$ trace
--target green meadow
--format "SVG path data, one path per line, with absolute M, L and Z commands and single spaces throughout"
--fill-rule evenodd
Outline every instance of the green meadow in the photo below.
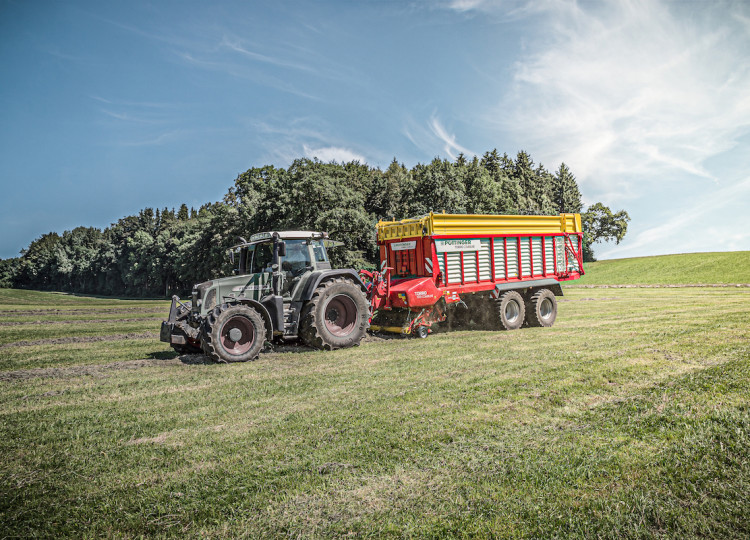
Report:
M 720 287 L 646 288 L 568 288 L 560 301 L 557 321 L 552 328 L 527 328 L 511 332 L 471 330 L 437 333 L 424 340 L 371 336 L 358 348 L 328 352 L 290 347 L 264 353 L 255 363 L 215 365 L 200 355 L 179 356 L 158 340 L 159 320 L 167 314 L 169 302 L 100 298 L 0 289 L 0 537 L 180 537 L 647 538 L 742 538 L 750 535 L 750 288 Z M 590 265 L 582 284 L 693 284 L 750 283 L 747 252 L 604 261 Z M 701 266 L 706 255 L 722 260 L 719 269 Z
M 682 254 L 599 261 L 585 264 L 586 275 L 574 284 L 603 285 L 654 284 L 658 285 L 681 284 L 750 284 L 750 250 L 740 252 L 718 252 Z

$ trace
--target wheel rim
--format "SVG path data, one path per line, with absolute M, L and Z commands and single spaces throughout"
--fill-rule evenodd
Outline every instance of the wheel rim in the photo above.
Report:
M 352 332 L 355 326 L 357 318 L 357 309 L 355 303 L 349 296 L 343 295 L 339 295 L 332 298 L 326 306 L 325 313 L 325 324 L 328 331 L 332 334 L 338 337 L 345 336 Z
M 243 316 L 235 316 L 226 321 L 225 325 L 221 328 L 220 337 L 222 346 L 229 354 L 236 355 L 241 355 L 249 351 L 253 345 L 255 340 L 255 335 L 254 326 L 248 318 Z
M 519 316 L 520 312 L 520 308 L 518 304 L 515 300 L 511 300 L 506 304 L 504 312 L 506 320 L 511 323 L 517 320 Z
M 553 306 L 552 301 L 548 298 L 544 298 L 539 304 L 539 313 L 542 319 L 548 319 L 552 315 L 553 311 Z

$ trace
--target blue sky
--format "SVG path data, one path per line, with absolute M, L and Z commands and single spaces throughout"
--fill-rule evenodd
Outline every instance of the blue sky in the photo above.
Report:
M 599 201 L 630 213 L 632 220 L 625 242 L 596 249 L 600 259 L 696 251 L 750 250 L 750 3 L 632 1 L 628 2 L 496 1 L 200 2 L 0 1 L 0 229 L 0 258 L 13 257 L 39 235 L 81 225 L 102 227 L 146 207 L 196 206 L 221 199 L 239 172 L 268 163 L 283 167 L 299 156 L 341 161 L 356 159 L 384 169 L 394 157 L 408 166 L 440 157 L 481 154 L 494 148 L 513 155 L 522 148 L 551 170 L 564 161 L 575 173 L 587 204 Z

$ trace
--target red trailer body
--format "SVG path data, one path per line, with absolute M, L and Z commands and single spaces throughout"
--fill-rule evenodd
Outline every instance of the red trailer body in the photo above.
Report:
M 515 291 L 522 297 L 521 312 L 535 302 L 533 295 L 543 289 L 549 290 L 546 302 L 554 302 L 554 295 L 562 295 L 561 282 L 578 278 L 583 275 L 581 219 L 579 214 L 562 214 L 558 216 L 511 216 L 431 214 L 421 218 L 378 223 L 377 234 L 381 265 L 380 272 L 362 274 L 372 282 L 370 297 L 373 315 L 373 329 L 405 333 L 415 332 L 425 334 L 434 323 L 441 322 L 452 304 L 466 305 L 467 300 L 478 306 L 476 299 L 499 300 L 506 292 Z M 485 302 L 487 310 L 495 305 Z M 399 315 L 403 317 L 403 325 L 399 321 Z

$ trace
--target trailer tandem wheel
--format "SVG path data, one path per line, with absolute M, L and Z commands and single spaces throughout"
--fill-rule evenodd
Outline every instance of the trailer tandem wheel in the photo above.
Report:
M 525 314 L 525 304 L 520 294 L 516 291 L 507 291 L 496 300 L 500 324 L 503 329 L 508 330 L 514 330 L 520 328 L 524 322 Z
M 536 291 L 526 299 L 526 320 L 529 326 L 536 327 L 551 327 L 556 319 L 557 311 L 557 302 L 554 294 L 548 289 L 544 288 Z

